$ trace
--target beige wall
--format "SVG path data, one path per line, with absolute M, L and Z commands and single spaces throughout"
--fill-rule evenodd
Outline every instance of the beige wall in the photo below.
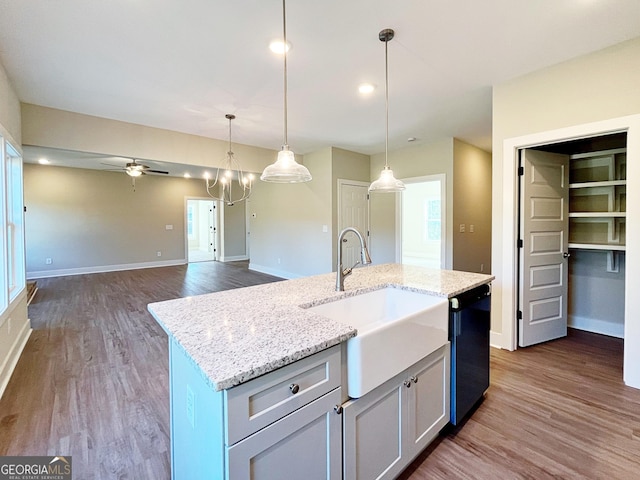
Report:
M 491 255 L 491 154 L 454 138 L 453 151 L 454 162 L 453 173 L 453 269 L 457 270 L 488 273 L 490 271 Z M 465 224 L 465 232 L 461 233 L 459 228 L 461 224 Z M 471 224 L 475 230 L 471 233 Z
M 230 206 L 222 205 L 223 215 L 221 221 L 223 225 L 222 231 L 223 237 L 223 256 L 222 261 L 247 260 L 246 241 L 246 203 L 243 201 Z
M 322 230 L 323 225 L 331 226 L 332 212 L 331 164 L 330 148 L 304 156 L 304 165 L 310 170 L 313 180 L 302 184 L 283 184 L 258 182 L 249 202 L 250 230 L 250 268 L 286 278 L 292 278 L 317 274 L 331 271 L 331 234 Z
M 30 323 L 27 315 L 26 290 L 23 289 L 8 307 L 6 311 L 0 314 L 0 396 L 2 396 L 23 348 L 31 331 Z M 19 100 L 3 67 L 0 63 L 0 134 L 14 146 L 17 150 L 21 152 L 21 121 Z
M 453 166 L 454 142 L 453 138 L 445 138 L 428 144 L 411 146 L 396 151 L 390 152 L 388 162 L 393 171 L 396 178 L 403 179 L 429 175 L 446 174 L 446 200 L 447 204 L 446 223 L 446 253 L 445 264 L 447 268 L 452 268 L 453 260 L 453 241 L 452 236 L 453 214 Z M 396 250 L 395 194 L 378 193 L 371 195 L 371 241 L 372 257 L 375 257 L 375 263 L 395 262 Z M 384 153 L 371 156 L 370 179 L 374 180 L 378 178 L 383 167 L 385 158 Z
M 11 83 L 2 64 L 0 64 L 0 134 L 8 138 L 15 148 L 20 149 L 22 144 L 21 119 L 20 103 Z
M 183 164 L 202 166 L 221 166 L 228 149 L 228 142 L 209 138 L 96 117 L 28 104 L 22 104 L 23 140 L 24 145 L 49 147 L 84 152 L 97 153 Z M 276 151 L 234 143 L 233 147 L 236 158 L 240 160 L 245 171 L 260 172 L 275 159 Z
M 24 172 L 26 219 L 27 274 L 30 278 L 60 274 L 100 270 L 106 267 L 185 263 L 185 197 L 202 197 L 205 188 L 202 180 L 149 175 L 137 179 L 135 191 L 132 187 L 131 178 L 120 172 L 116 172 L 25 164 Z M 52 265 L 45 264 L 47 257 L 52 259 Z M 173 225 L 173 230 L 166 230 L 165 225 Z M 156 257 L 159 250 L 162 256 Z
M 505 346 L 509 340 L 499 338 L 508 323 L 514 323 L 512 312 L 502 312 L 503 305 L 508 305 L 514 293 L 513 272 L 508 272 L 502 267 L 511 263 L 513 247 L 510 243 L 515 233 L 504 225 L 512 225 L 512 219 L 505 218 L 503 212 L 515 203 L 514 179 L 507 176 L 504 171 L 512 173 L 514 159 L 510 151 L 506 157 L 503 151 L 506 141 L 512 138 L 560 129 L 577 130 L 577 126 L 640 114 L 640 37 L 631 41 L 542 70 L 495 87 L 493 103 L 493 222 L 492 271 L 497 276 L 493 291 L 492 334 Z M 640 173 L 637 156 L 632 152 L 640 146 L 640 134 L 634 126 L 628 131 L 627 204 L 626 300 L 625 331 L 625 381 L 640 387 L 640 321 L 640 302 L 630 287 L 640 282 L 640 256 L 637 252 L 637 245 L 629 237 L 638 233 L 640 226 L 634 223 L 640 198 Z M 630 123 L 635 125 L 638 121 L 630 119 Z

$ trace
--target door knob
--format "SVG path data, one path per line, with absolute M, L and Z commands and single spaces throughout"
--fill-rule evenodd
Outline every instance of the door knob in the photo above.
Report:
M 299 390 L 299 385 L 297 384 L 291 384 L 289 387 L 292 394 L 297 394 Z
M 566 258 L 570 257 L 571 254 L 568 252 L 564 252 L 563 255 L 564 258 Z

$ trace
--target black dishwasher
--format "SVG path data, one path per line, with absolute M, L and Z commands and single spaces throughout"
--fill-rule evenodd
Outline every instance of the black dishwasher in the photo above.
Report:
M 450 299 L 449 328 L 449 339 L 451 343 L 451 403 L 450 422 L 456 426 L 482 398 L 489 386 L 489 360 L 490 350 L 489 343 L 490 321 L 490 285 L 484 285 L 460 294 Z

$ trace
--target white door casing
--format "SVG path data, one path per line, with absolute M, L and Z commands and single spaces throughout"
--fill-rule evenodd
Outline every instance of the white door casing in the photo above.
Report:
M 518 339 L 519 346 L 523 347 L 566 336 L 567 332 L 568 258 L 568 212 L 569 156 L 527 149 L 522 151 L 522 168 L 521 223 L 520 274 L 519 285 L 520 297 Z
M 338 180 L 339 199 L 338 220 L 338 232 L 336 232 L 336 237 L 345 227 L 355 227 L 363 236 L 367 242 L 367 247 L 369 243 L 369 210 L 368 183 L 345 180 Z M 360 253 L 360 244 L 355 234 L 350 232 L 345 235 L 342 246 L 343 250 L 343 266 L 347 268 L 352 266 L 361 260 Z

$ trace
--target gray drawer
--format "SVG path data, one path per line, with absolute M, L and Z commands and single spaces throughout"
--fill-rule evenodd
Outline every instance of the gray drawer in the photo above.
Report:
M 274 422 L 339 386 L 341 381 L 341 347 L 337 345 L 240 385 L 225 391 L 225 404 L 227 412 L 226 439 L 226 445 L 229 446 Z M 297 393 L 293 393 L 290 385 L 298 385 Z

